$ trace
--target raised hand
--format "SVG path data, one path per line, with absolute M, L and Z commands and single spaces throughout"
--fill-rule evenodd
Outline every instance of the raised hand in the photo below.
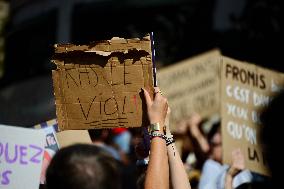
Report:
M 168 103 L 166 98 L 162 96 L 158 87 L 155 87 L 154 99 L 152 100 L 147 90 L 143 89 L 146 102 L 147 106 L 147 111 L 150 123 L 158 123 L 162 126 L 164 126 L 168 108 Z

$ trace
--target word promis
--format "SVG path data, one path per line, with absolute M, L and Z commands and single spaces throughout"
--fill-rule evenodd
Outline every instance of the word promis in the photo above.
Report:
M 246 124 L 239 125 L 239 124 L 232 121 L 229 121 L 227 124 L 227 131 L 231 137 L 235 139 L 240 140 L 244 137 L 249 143 L 256 145 L 257 143 L 256 130 L 245 125 Z
M 239 67 L 230 65 L 231 64 L 226 64 L 226 68 L 225 72 L 226 78 L 231 78 L 232 80 L 239 81 L 244 84 L 250 85 L 254 87 L 257 87 L 261 89 L 265 89 L 266 88 L 265 77 L 263 74 L 259 74 Z

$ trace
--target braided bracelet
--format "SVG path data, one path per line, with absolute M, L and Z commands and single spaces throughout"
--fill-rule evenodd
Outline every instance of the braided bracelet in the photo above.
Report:
M 175 142 L 174 138 L 173 137 L 169 137 L 169 138 L 166 136 L 162 134 L 158 133 L 151 133 L 150 135 L 151 139 L 154 137 L 159 137 L 165 140 L 166 142 L 166 144 L 167 146 Z
M 157 133 L 151 133 L 150 135 L 151 139 L 155 137 L 159 137 L 165 140 L 166 141 L 167 141 L 167 137 L 163 134 Z
M 166 142 L 166 146 L 173 144 L 175 141 L 173 137 L 169 138 L 167 138 Z

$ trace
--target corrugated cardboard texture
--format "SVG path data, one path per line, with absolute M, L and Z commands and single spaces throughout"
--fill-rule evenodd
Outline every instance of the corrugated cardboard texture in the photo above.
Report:
M 87 130 L 65 130 L 67 131 L 63 131 L 56 133 L 57 139 L 60 146 L 60 148 L 63 148 L 72 145 L 80 143 L 81 144 L 92 144 L 92 142 L 89 134 Z
M 96 42 L 90 45 L 74 46 L 76 45 L 55 45 L 55 54 L 53 60 L 57 67 L 53 72 L 54 91 L 56 99 L 56 107 L 59 126 L 61 130 L 78 129 L 110 128 L 119 127 L 139 127 L 147 124 L 147 116 L 145 103 L 142 103 L 143 98 L 142 87 L 148 88 L 153 95 L 152 62 L 150 40 L 148 36 L 142 39 L 128 39 L 116 38 L 106 41 Z
M 214 114 L 219 113 L 220 109 L 220 102 L 219 104 L 220 96 L 219 92 L 220 78 L 220 57 L 221 53 L 217 50 L 213 50 L 195 57 L 190 58 L 158 71 L 157 76 L 158 80 L 158 84 L 161 89 L 163 93 L 168 99 L 171 109 L 171 130 L 175 130 L 175 126 L 178 121 L 187 117 L 194 112 L 199 113 L 203 118 L 210 116 Z
M 224 57 L 222 60 L 221 83 L 221 101 L 222 131 L 223 159 L 224 163 L 231 164 L 231 154 L 234 149 L 240 148 L 245 158 L 245 167 L 255 172 L 266 175 L 270 175 L 269 174 L 263 153 L 263 146 L 261 146 L 260 132 L 262 128 L 259 118 L 262 109 L 266 107 L 271 100 L 284 85 L 284 74 L 279 73 L 250 64 Z

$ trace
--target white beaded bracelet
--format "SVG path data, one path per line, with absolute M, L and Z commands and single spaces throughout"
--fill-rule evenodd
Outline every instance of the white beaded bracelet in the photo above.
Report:
M 151 139 L 154 137 L 159 137 L 165 140 L 166 142 L 166 144 L 167 146 L 175 142 L 174 138 L 173 137 L 169 137 L 169 139 L 167 136 L 160 133 L 151 133 L 150 135 Z

